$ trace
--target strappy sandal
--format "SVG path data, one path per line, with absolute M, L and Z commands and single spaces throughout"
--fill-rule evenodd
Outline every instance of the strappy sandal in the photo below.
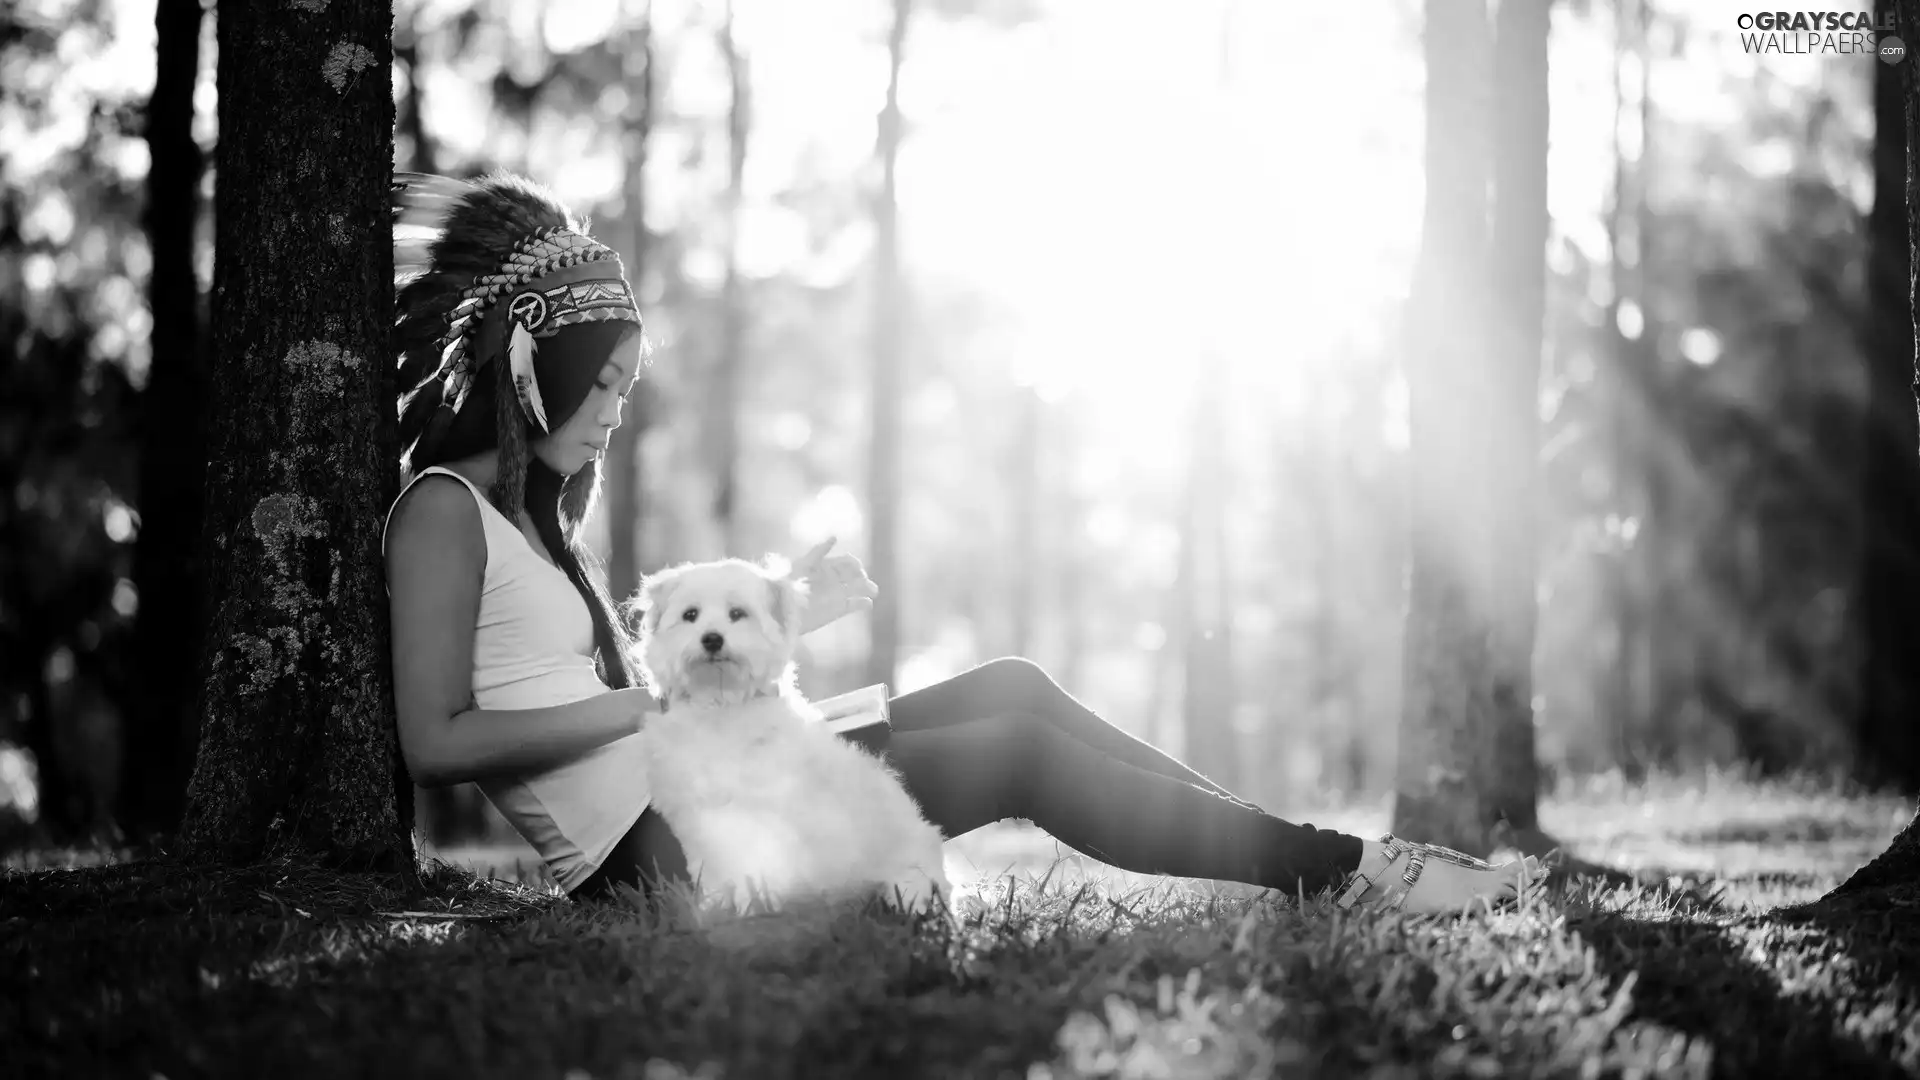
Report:
M 1381 908 L 1394 909 L 1402 905 L 1424 870 L 1428 859 L 1432 858 L 1480 871 L 1492 872 L 1499 868 L 1485 861 L 1454 849 L 1439 845 L 1410 842 L 1388 834 L 1378 839 L 1386 848 L 1381 854 L 1381 865 L 1370 874 L 1364 864 L 1350 873 L 1335 897 L 1336 906 L 1342 909 L 1352 909 L 1374 884 L 1406 854 L 1409 858 L 1398 889 L 1390 889 L 1376 902 Z M 1509 901 L 1514 897 L 1489 898 L 1495 905 Z

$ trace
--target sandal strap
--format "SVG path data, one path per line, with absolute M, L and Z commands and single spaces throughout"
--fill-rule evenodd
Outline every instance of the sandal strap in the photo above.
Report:
M 1404 854 L 1417 846 L 1388 834 L 1382 836 L 1379 841 L 1386 846 L 1381 853 L 1379 868 L 1368 874 L 1364 862 L 1348 875 L 1335 899 L 1336 906 L 1342 909 L 1351 909 L 1381 876 Z

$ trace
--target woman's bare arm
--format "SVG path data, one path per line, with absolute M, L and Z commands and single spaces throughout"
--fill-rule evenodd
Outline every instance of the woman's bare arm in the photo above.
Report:
M 388 532 L 386 554 L 399 741 L 409 773 L 416 783 L 429 787 L 535 771 L 564 764 L 636 731 L 655 703 L 643 689 L 618 690 L 566 705 L 524 710 L 480 710 L 472 707 L 472 657 L 487 550 L 477 505 L 456 480 L 429 478 L 415 485 L 400 501 Z

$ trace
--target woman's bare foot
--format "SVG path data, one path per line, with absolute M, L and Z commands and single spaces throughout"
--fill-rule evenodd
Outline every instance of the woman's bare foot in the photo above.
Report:
M 1361 871 L 1372 877 L 1372 884 L 1357 899 L 1359 905 L 1388 907 L 1414 914 L 1455 914 L 1504 903 L 1544 880 L 1550 872 L 1538 859 L 1531 857 L 1494 866 L 1476 859 L 1470 866 L 1438 854 L 1428 853 L 1412 887 L 1405 886 L 1403 876 L 1415 854 L 1412 844 L 1395 853 L 1382 841 L 1363 841 Z

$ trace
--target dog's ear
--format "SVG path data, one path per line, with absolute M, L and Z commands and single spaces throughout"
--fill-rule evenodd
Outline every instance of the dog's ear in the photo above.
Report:
M 684 574 L 685 566 L 677 566 L 660 571 L 644 578 L 638 590 L 622 607 L 622 615 L 632 625 L 636 620 L 641 634 L 651 634 L 658 629 L 664 606 L 672 587 Z
M 807 585 L 787 574 L 784 559 L 779 562 L 779 573 L 774 572 L 774 560 L 770 559 L 763 572 L 770 591 L 770 614 L 787 638 L 793 639 L 799 636 L 807 598 Z

